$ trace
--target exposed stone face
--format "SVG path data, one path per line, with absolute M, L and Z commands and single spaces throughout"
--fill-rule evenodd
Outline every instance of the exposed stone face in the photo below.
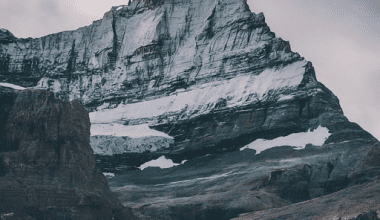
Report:
M 58 33 L 35 39 L 17 39 L 13 42 L 0 44 L 0 73 L 3 81 L 16 82 L 20 85 L 49 88 L 64 100 L 78 99 L 91 113 L 91 123 L 136 125 L 148 123 L 151 128 L 167 133 L 175 139 L 174 145 L 154 152 L 127 151 L 118 156 L 131 160 L 131 165 L 138 165 L 149 159 L 165 155 L 176 162 L 211 153 L 235 150 L 259 138 L 273 138 L 322 126 L 335 129 L 329 142 L 372 136 L 360 128 L 352 128 L 348 134 L 346 129 L 340 130 L 334 123 L 349 124 L 340 107 L 338 98 L 321 83 L 317 81 L 313 66 L 297 53 L 291 51 L 289 42 L 276 37 L 267 25 L 263 14 L 252 13 L 245 0 L 197 0 L 193 1 L 173 0 L 136 0 L 127 5 L 114 7 L 99 20 L 88 26 L 77 30 Z
M 352 220 L 359 219 L 377 219 L 376 214 L 378 217 L 380 207 L 379 204 L 379 195 L 378 191 L 380 180 L 376 180 L 368 184 L 364 184 L 351 187 L 333 194 L 322 197 L 316 199 L 279 208 L 275 208 L 243 214 L 232 220 L 254 220 L 262 219 L 266 220 L 287 219 L 303 219 L 307 220 L 316 219 L 344 219 L 344 218 Z M 362 213 L 371 211 L 372 210 L 378 211 L 369 215 Z
M 6 44 L 9 43 L 14 42 L 16 39 L 16 37 L 11 33 L 7 30 L 2 28 L 0 28 L 0 43 Z
M 1 143 L 0 186 L 0 213 L 14 213 L 14 219 L 24 219 L 28 218 L 39 219 L 112 219 L 113 214 L 122 210 L 122 206 L 109 189 L 106 179 L 100 171 L 95 168 L 95 162 L 93 151 L 89 145 L 90 131 L 90 124 L 88 112 L 78 101 L 64 102 L 54 96 L 53 92 L 42 90 L 24 90 L 19 92 L 11 106 L 5 126 L 5 140 Z M 2 109 L 8 108 L 9 103 L 1 103 Z M 1 98 L 8 97 L 2 94 Z
M 281 219 L 277 216 L 271 218 L 272 209 L 278 208 L 285 219 L 296 219 L 300 211 L 298 207 L 302 209 L 301 219 L 313 219 L 328 212 L 350 212 L 352 207 L 346 204 L 354 204 L 359 211 L 361 204 L 365 203 L 364 195 L 369 197 L 378 210 L 378 206 L 375 201 L 379 194 L 376 190 L 378 186 L 378 181 L 371 192 L 367 192 L 365 188 L 357 187 L 357 183 L 364 186 L 379 178 L 380 170 L 378 166 L 370 166 L 366 163 L 373 160 L 371 156 L 377 149 L 378 141 L 374 139 L 358 139 L 339 143 L 333 143 L 316 146 L 309 145 L 304 149 L 296 150 L 289 146 L 280 146 L 265 150 L 258 154 L 249 149 L 196 158 L 188 161 L 181 165 L 169 169 L 147 168 L 142 171 L 134 171 L 126 172 L 108 180 L 112 191 L 116 193 L 124 205 L 132 208 L 135 213 L 155 219 L 211 219 L 215 216 L 219 219 L 231 219 L 242 213 L 262 211 L 260 217 L 251 219 Z M 330 205 L 335 208 L 329 210 Z
M 269 209 L 278 215 L 273 218 L 294 216 L 305 203 L 297 203 L 294 213 L 280 207 L 311 199 L 322 202 L 326 208 L 331 204 L 331 194 L 348 187 L 348 193 L 358 184 L 373 181 L 379 174 L 377 155 L 379 142 L 370 134 L 344 116 L 337 97 L 317 79 L 312 64 L 290 49 L 290 43 L 276 37 L 267 25 L 263 14 L 252 13 L 244 0 L 135 0 L 125 5 L 113 7 L 102 18 L 89 26 L 36 39 L 15 39 L 5 30 L 0 38 L 0 80 L 23 86 L 49 89 L 64 100 L 79 100 L 90 112 L 91 123 L 96 126 L 115 127 L 123 133 L 125 128 L 145 124 L 172 137 L 158 138 L 149 134 L 137 138 L 127 132 L 122 135 L 98 132 L 91 137 L 92 148 L 101 152 L 95 155 L 103 170 L 113 170 L 120 165 L 129 171 L 108 180 L 112 189 L 129 209 L 115 209 L 104 178 L 95 168 L 91 149 L 82 147 L 89 144 L 88 116 L 77 101 L 66 103 L 56 100 L 50 92 L 36 92 L 26 91 L 17 96 L 15 112 L 5 105 L 0 109 L 2 124 L 7 117 L 7 131 L 0 162 L 0 179 L 4 187 L 2 193 L 10 198 L 21 195 L 22 212 L 36 219 L 59 213 L 81 219 L 100 214 L 93 211 L 94 207 L 104 206 L 104 219 L 111 215 L 110 209 L 118 210 L 114 217 L 131 215 L 131 210 L 143 219 L 210 219 L 215 216 L 219 219 L 230 219 L 242 213 Z M 257 139 L 270 139 L 315 129 L 320 126 L 327 128 L 331 135 L 320 146 L 309 144 L 304 149 L 296 150 L 291 146 L 279 146 L 257 153 L 251 150 L 236 151 Z M 134 167 L 163 155 L 177 163 L 188 160 L 183 164 L 170 169 L 148 168 L 141 171 Z M 322 211 L 314 206 L 313 211 L 303 210 L 302 215 L 306 219 Z M 24 188 L 26 180 L 36 181 L 41 188 Z M 267 213 L 263 212 L 254 217 L 248 215 L 248 219 L 263 219 Z M 4 91 L 11 101 L 16 97 L 15 92 Z M 52 208 L 46 203 L 57 203 L 59 208 Z M 15 200 L 7 200 L 4 204 L 14 204 Z M 2 210 L 13 211 L 10 207 L 4 206 Z M 72 124 L 62 124 L 64 120 Z
M 8 151 L 10 149 L 5 149 L 6 139 L 5 140 L 6 132 L 6 126 L 9 114 L 11 110 L 17 95 L 17 93 L 11 88 L 4 87 L 0 86 L 0 104 L 1 102 L 0 109 L 0 142 L 1 146 L 3 146 L 0 151 L 0 152 L 4 151 Z

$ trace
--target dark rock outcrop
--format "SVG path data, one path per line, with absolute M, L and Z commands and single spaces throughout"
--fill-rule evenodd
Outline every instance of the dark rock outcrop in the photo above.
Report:
M 379 220 L 380 218 L 378 216 L 377 212 L 373 210 L 368 211 L 370 212 L 364 213 L 363 213 L 359 215 L 355 218 L 349 220 Z
M 1 28 L 0 29 L 0 43 L 1 43 L 5 44 L 14 42 L 17 38 L 10 32 L 8 30 Z
M 89 145 L 90 125 L 88 111 L 78 101 L 64 102 L 54 96 L 53 92 L 42 90 L 25 90 L 17 93 L 1 88 L 1 99 L 6 101 L 1 103 L 2 142 L 0 148 L 0 214 L 12 216 L 8 219 L 112 219 L 115 214 L 123 213 L 123 207 L 108 187 L 108 183 L 103 175 L 95 166 L 95 161 L 92 149 Z
M 379 213 L 370 210 L 380 210 L 379 190 L 380 184 L 379 178 L 375 181 L 364 184 L 353 186 L 335 193 L 300 203 L 298 203 L 278 208 L 264 210 L 251 213 L 243 214 L 232 220 L 267 220 L 290 219 L 302 219 L 306 220 L 323 219 L 339 220 L 350 219 L 354 220 L 365 219 L 378 219 Z
M 11 110 L 15 100 L 17 96 L 17 94 L 14 90 L 14 89 L 1 86 L 0 87 L 0 144 L 2 147 L 0 150 L 0 152 L 4 151 L 8 151 L 6 144 L 6 138 L 5 140 L 6 134 L 6 126 L 9 114 Z

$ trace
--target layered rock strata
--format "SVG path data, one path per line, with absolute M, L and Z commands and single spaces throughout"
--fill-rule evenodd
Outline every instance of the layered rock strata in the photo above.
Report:
M 296 132 L 312 130 L 320 126 L 327 127 L 332 134 L 329 142 L 373 137 L 345 118 L 336 96 L 317 80 L 312 64 L 291 50 L 289 42 L 276 37 L 267 25 L 263 13 L 253 14 L 244 0 L 163 0 L 135 1 L 130 4 L 112 8 L 103 18 L 86 27 L 77 30 L 58 33 L 35 39 L 16 39 L 4 41 L 0 44 L 0 64 L 1 80 L 11 82 L 17 81 L 19 85 L 50 89 L 65 100 L 78 99 L 91 113 L 92 124 L 148 125 L 153 129 L 163 132 L 174 138 L 174 144 L 167 148 L 163 146 L 155 151 L 139 149 L 135 151 L 130 148 L 123 153 L 114 155 L 128 165 L 136 166 L 163 155 L 177 163 L 202 155 L 235 150 L 259 138 L 270 139 Z
M 122 216 L 127 214 L 118 200 L 109 189 L 108 184 L 104 176 L 95 166 L 93 151 L 89 145 L 90 131 L 90 124 L 88 112 L 78 101 L 65 102 L 55 97 L 53 92 L 42 90 L 27 90 L 19 91 L 0 86 L 1 92 L 0 97 L 1 101 L 1 116 L 0 175 L 0 214 L 11 217 L 6 219 L 110 219 L 123 219 Z
M 161 155 L 159 152 L 163 149 L 170 148 L 174 143 L 174 138 L 173 138 L 166 134 L 149 128 L 147 124 L 132 126 L 128 126 L 117 124 L 93 124 L 91 128 L 91 134 L 90 143 L 92 148 L 93 148 L 97 164 L 100 169 L 106 172 L 119 172 L 125 170 L 137 169 L 136 167 L 140 165 L 146 161 Z M 152 152 L 150 154 L 146 155 L 143 154 L 148 151 Z
M 265 150 L 258 154 L 249 149 L 201 157 L 190 160 L 181 165 L 168 169 L 150 168 L 122 173 L 109 180 L 111 190 L 116 193 L 124 205 L 132 208 L 134 213 L 147 218 L 171 220 L 184 219 L 188 220 L 217 219 L 225 220 L 237 217 L 240 213 L 242 219 L 333 219 L 332 215 L 344 217 L 372 208 L 379 208 L 377 201 L 379 197 L 379 181 L 372 183 L 375 179 L 379 179 L 380 171 L 378 160 L 374 159 L 379 155 L 379 142 L 374 139 L 358 139 L 339 143 L 322 144 L 322 146 L 308 145 L 303 149 L 294 149 L 290 146 L 280 146 Z M 367 189 L 367 185 L 372 185 L 371 189 Z M 251 214 L 243 215 L 248 212 L 255 212 Z
M 239 216 L 244 219 L 312 218 L 316 215 L 331 217 L 333 212 L 323 213 L 320 207 L 330 207 L 334 203 L 334 211 L 342 212 L 344 205 L 333 200 L 339 198 L 345 201 L 352 199 L 356 210 L 360 208 L 358 193 L 347 199 L 344 194 L 359 190 L 372 190 L 377 188 L 378 182 L 368 183 L 379 177 L 379 142 L 357 124 L 348 121 L 344 116 L 337 97 L 317 79 L 312 64 L 290 49 L 290 43 L 276 37 L 266 24 L 263 14 L 252 13 L 245 0 L 134 0 L 130 4 L 114 7 L 100 19 L 89 26 L 36 39 L 18 39 L 6 30 L 0 31 L 0 80 L 22 86 L 49 89 L 64 100 L 78 99 L 90 112 L 90 119 L 93 126 L 91 144 L 101 168 L 106 171 L 129 170 L 108 180 L 112 189 L 126 206 L 143 219 L 229 219 L 248 212 L 255 213 Z M 82 191 L 87 190 L 99 196 L 84 196 L 84 201 L 97 200 L 105 210 L 105 218 L 109 216 L 114 203 L 112 199 L 107 200 L 108 191 L 101 187 L 107 185 L 89 158 L 92 150 L 79 148 L 79 154 L 70 154 L 61 146 L 80 147 L 76 143 L 88 143 L 88 131 L 71 145 L 64 141 L 76 140 L 76 136 L 64 127 L 62 136 L 61 130 L 32 126 L 39 124 L 26 113 L 23 127 L 16 127 L 20 116 L 13 116 L 13 104 L 5 104 L 1 109 L 1 123 L 8 123 L 8 117 L 12 119 L 11 124 L 4 125 L 11 133 L 0 130 L 6 135 L 4 159 L 0 171 L 7 178 L 7 193 L 19 193 L 16 188 L 27 180 L 38 181 L 63 193 L 62 197 L 53 194 L 49 198 L 59 199 L 64 204 L 48 208 L 33 195 L 46 195 L 45 191 L 24 190 L 27 198 L 22 197 L 19 213 L 33 217 L 42 213 L 75 213 L 85 212 L 93 216 L 92 204 L 81 210 Z M 263 150 L 237 150 L 256 144 L 259 139 L 274 141 L 290 134 L 315 132 L 320 128 L 328 131 L 327 140 L 297 148 L 291 144 Z M 164 155 L 179 165 L 169 169 L 149 168 L 138 170 L 132 168 Z M 58 103 L 40 111 L 41 121 L 48 125 L 59 119 L 47 119 L 47 112 L 60 112 Z M 71 120 L 74 131 L 88 122 L 76 115 Z M 23 174 L 22 169 L 34 174 L 41 163 L 44 167 L 40 179 Z M 5 103 L 12 103 L 18 96 L 9 91 Z M 140 131 L 138 126 L 146 126 L 137 137 L 130 131 Z M 34 138 L 31 133 L 41 137 L 41 131 L 47 132 L 46 138 Z M 12 214 L 13 209 L 3 205 L 2 209 Z M 49 182 L 58 183 L 58 177 L 64 180 L 59 187 Z M 43 157 L 37 145 L 41 146 L 48 157 Z M 371 194 L 365 201 L 377 201 Z M 8 157 L 14 160 L 16 165 L 9 165 Z M 73 191 L 66 190 L 69 184 L 74 184 Z M 68 176 L 60 167 L 73 172 Z M 356 184 L 374 184 L 366 188 Z M 316 202 L 324 205 L 308 208 Z M 36 208 L 30 204 L 43 204 Z M 35 94 L 52 94 L 39 91 Z M 70 106 L 79 105 L 75 100 Z M 18 176 L 16 182 L 11 175 Z M 30 94 L 28 90 L 20 94 Z

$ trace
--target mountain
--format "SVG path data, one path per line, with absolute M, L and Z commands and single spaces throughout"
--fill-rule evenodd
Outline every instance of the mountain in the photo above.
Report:
M 378 143 L 376 139 L 358 125 L 347 120 L 336 96 L 317 79 L 312 63 L 291 50 L 289 42 L 276 37 L 267 25 L 263 14 L 252 13 L 245 0 L 134 0 L 130 4 L 113 7 L 101 19 L 86 27 L 33 39 L 18 39 L 3 29 L 0 47 L 0 81 L 22 86 L 43 89 L 48 89 L 64 100 L 78 100 L 90 111 L 91 129 L 91 146 L 94 151 L 98 167 L 105 171 L 120 174 L 108 180 L 113 191 L 117 193 L 122 202 L 142 218 L 177 219 L 209 219 L 216 214 L 221 219 L 229 219 L 242 213 L 280 207 L 326 195 L 362 182 L 372 181 L 378 172 L 376 166 L 363 162 L 368 160 Z M 149 168 L 142 170 L 136 168 L 150 161 L 164 158 L 178 166 L 169 169 Z
M 113 7 L 103 18 L 89 26 L 36 39 L 19 39 L 10 43 L 3 43 L 0 47 L 2 80 L 36 88 L 48 88 L 64 100 L 78 99 L 91 113 L 91 124 L 141 125 L 146 124 L 175 138 L 175 144 L 158 146 L 139 155 L 140 150 L 126 149 L 123 158 L 128 158 L 128 165 L 140 165 L 163 154 L 177 162 L 212 153 L 235 150 L 259 138 L 269 139 L 323 126 L 331 131 L 336 123 L 341 124 L 328 141 L 328 143 L 343 136 L 341 127 L 350 127 L 350 135 L 344 131 L 345 138 L 373 137 L 349 122 L 343 115 L 337 97 L 317 80 L 312 64 L 292 51 L 288 42 L 276 37 L 266 24 L 263 14 L 253 14 L 242 0 L 227 1 L 194 1 L 133 1 L 130 6 Z M 97 132 L 111 147 L 120 142 Z

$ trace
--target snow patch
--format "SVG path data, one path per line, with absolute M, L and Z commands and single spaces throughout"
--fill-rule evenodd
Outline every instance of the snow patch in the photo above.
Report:
M 168 159 L 165 158 L 165 156 L 161 156 L 161 157 L 155 160 L 150 161 L 143 164 L 139 167 L 142 171 L 143 170 L 148 167 L 158 167 L 162 169 L 167 168 L 169 168 L 180 165 L 180 164 L 175 163 L 174 164 L 172 160 Z
M 147 124 L 138 125 L 134 126 L 127 126 L 119 124 L 91 124 L 91 131 L 90 144 L 95 154 L 102 155 L 111 155 L 127 153 L 142 153 L 147 151 L 154 152 L 160 149 L 170 148 L 170 144 L 174 144 L 174 138 L 162 132 L 154 130 L 149 128 Z
M 147 11 L 143 13 L 136 15 L 129 19 L 126 30 L 131 30 L 133 31 L 128 31 L 124 34 L 123 47 L 121 53 L 123 56 L 128 55 L 132 55 L 139 47 L 144 46 L 151 44 L 155 37 L 157 33 L 157 26 L 162 19 L 164 14 L 156 14 L 156 11 L 152 10 L 153 11 Z M 131 4 L 131 10 L 134 10 Z
M 88 65 L 88 69 L 91 70 L 99 68 L 100 66 L 96 57 L 95 58 L 95 53 L 90 59 Z
M 294 149 L 303 149 L 307 144 L 311 144 L 319 146 L 323 145 L 326 139 L 331 135 L 327 128 L 319 126 L 318 128 L 313 131 L 308 130 L 310 131 L 304 132 L 291 134 L 287 136 L 283 137 L 279 137 L 272 140 L 258 139 L 251 143 L 241 148 L 240 151 L 247 149 L 255 149 L 257 154 L 264 150 L 274 147 L 279 146 L 283 146 L 288 145 L 298 147 Z
M 240 106 L 250 103 L 255 100 L 265 100 L 271 91 L 271 95 L 279 94 L 284 90 L 294 89 L 301 83 L 305 69 L 306 61 L 299 61 L 288 65 L 278 70 L 274 68 L 265 70 L 260 75 L 246 75 L 227 80 L 208 83 L 196 87 L 192 90 L 188 90 L 183 92 L 178 92 L 177 94 L 152 100 L 130 104 L 123 104 L 114 109 L 107 109 L 100 111 L 90 113 L 90 118 L 92 123 L 110 123 L 120 121 L 120 119 L 129 119 L 150 118 L 161 115 L 166 115 L 172 113 L 178 113 L 185 110 L 183 114 L 188 116 L 191 115 L 193 116 L 207 113 L 213 109 L 218 101 L 222 99 L 227 100 L 227 107 Z M 195 114 L 192 112 L 198 112 Z
M 97 109 L 98 111 L 106 108 L 110 106 L 110 104 L 105 102 L 105 104 L 104 102 L 101 106 L 97 107 Z
M 54 80 L 54 81 L 50 87 L 50 88 L 53 92 L 57 92 L 61 91 L 61 84 L 58 80 Z
M 280 99 L 279 97 L 278 101 L 289 100 L 295 97 L 292 95 L 280 95 Z
M 37 85 L 33 88 L 40 89 L 49 89 L 54 92 L 58 92 L 61 91 L 61 86 L 62 86 L 60 81 L 62 80 L 58 79 L 52 79 L 44 77 L 37 83 Z
M 36 88 L 40 88 L 38 89 L 42 88 L 46 88 L 50 87 L 48 85 L 48 81 L 51 79 L 44 77 L 37 83 L 38 84 L 34 87 Z
M 149 127 L 147 124 L 136 125 L 132 126 L 127 126 L 119 124 L 92 124 L 91 127 L 91 136 L 102 135 L 107 135 L 119 137 L 123 137 L 138 138 L 152 136 L 162 137 L 170 139 L 174 139 L 174 138 L 162 132 L 151 129 Z
M 102 174 L 106 177 L 110 177 L 109 178 L 115 177 L 115 174 L 113 173 L 109 173 L 105 172 Z
M 18 90 L 22 90 L 26 89 L 26 88 L 16 85 L 8 83 L 0 83 L 0 86 L 11 88 Z
M 148 151 L 151 152 L 155 152 L 160 149 L 166 149 L 170 147 L 170 145 L 174 143 L 174 140 L 168 138 L 156 136 L 149 136 L 138 138 L 131 138 L 127 136 L 120 137 L 116 136 L 108 135 L 99 135 L 101 136 L 96 135 L 90 137 L 90 144 L 95 154 L 107 156 L 111 156 L 116 154 L 131 153 L 143 153 Z

